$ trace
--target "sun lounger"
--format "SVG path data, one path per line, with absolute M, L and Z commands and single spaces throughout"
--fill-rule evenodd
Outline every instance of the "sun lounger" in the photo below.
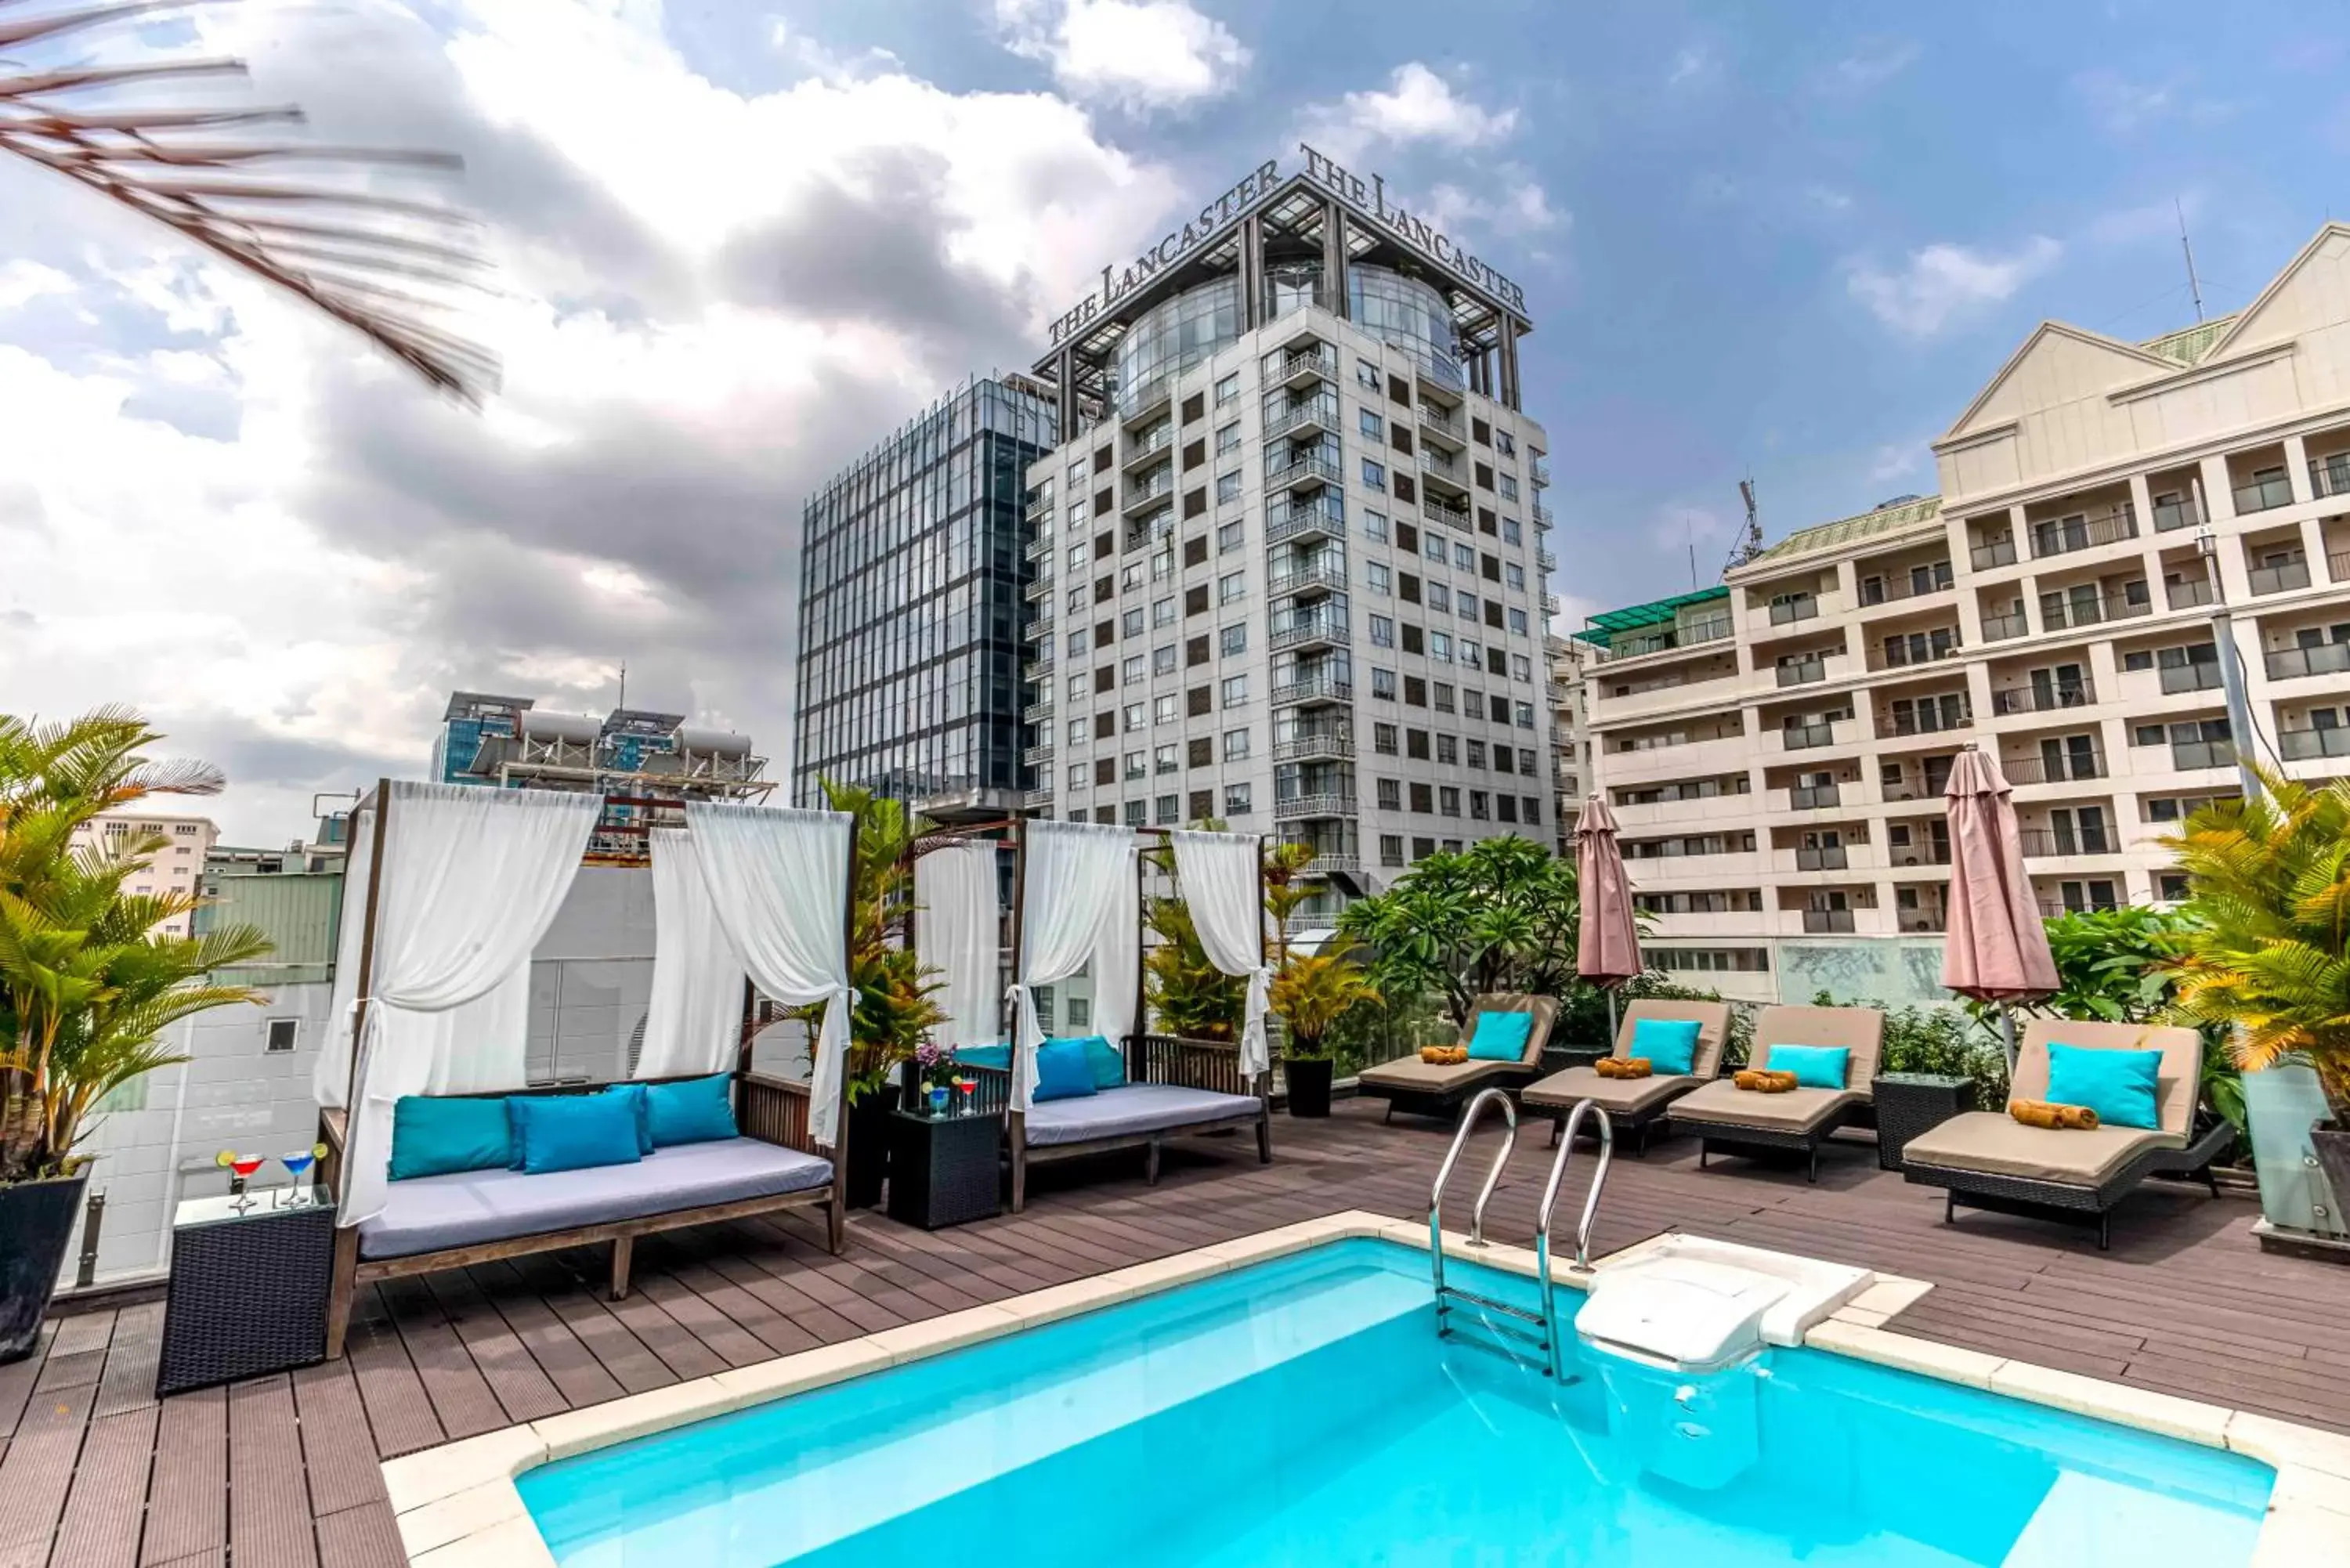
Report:
M 2158 1171 L 2199 1175 L 2217 1197 L 2212 1164 L 2230 1147 L 2234 1130 L 2217 1116 L 2198 1130 L 2195 1111 L 2200 1085 L 2201 1041 L 2190 1028 L 2033 1019 L 2026 1024 L 2011 1087 L 2012 1101 L 2046 1099 L 2052 1041 L 2089 1049 L 2159 1050 L 2163 1054 L 2157 1080 L 2157 1130 L 2106 1125 L 2089 1130 L 2024 1127 L 2003 1110 L 1962 1114 L 1912 1138 L 1902 1153 L 1907 1180 L 1946 1189 L 1946 1222 L 1954 1222 L 1959 1206 L 2095 1222 L 2100 1251 L 2110 1247 L 2110 1212 L 2143 1181 Z
M 1818 1149 L 1835 1130 L 1868 1116 L 1882 1044 L 1883 1013 L 1871 1008 L 1773 1005 L 1761 1009 L 1756 1019 L 1752 1066 L 1769 1069 L 1771 1049 L 1777 1045 L 1841 1046 L 1850 1053 L 1844 1088 L 1804 1087 L 1773 1095 L 1744 1090 L 1721 1078 L 1670 1103 L 1668 1115 L 1673 1130 L 1700 1137 L 1701 1168 L 1714 1152 L 1726 1150 L 1748 1154 L 1794 1153 L 1805 1156 L 1808 1178 L 1816 1182 Z
M 1480 996 L 1458 1040 L 1464 1046 L 1474 1037 L 1480 1017 L 1490 1012 L 1530 1012 L 1533 1019 L 1524 1048 L 1518 1061 L 1471 1060 L 1450 1065 L 1429 1064 L 1412 1054 L 1364 1071 L 1357 1078 L 1359 1094 L 1388 1100 L 1387 1120 L 1399 1109 L 1423 1115 L 1451 1116 L 1471 1096 L 1485 1087 L 1518 1088 L 1540 1076 L 1539 1063 L 1556 1013 L 1556 1000 L 1525 993 L 1494 993 Z
M 1730 1004 L 1654 999 L 1631 1001 L 1621 1017 L 1612 1054 L 1618 1061 L 1633 1054 L 1631 1045 L 1639 1020 L 1694 1021 L 1701 1026 L 1690 1074 L 1656 1074 L 1637 1080 L 1603 1077 L 1593 1065 L 1578 1065 L 1550 1075 L 1525 1088 L 1520 1103 L 1553 1116 L 1552 1143 L 1555 1147 L 1570 1110 L 1580 1101 L 1588 1098 L 1607 1112 L 1617 1136 L 1638 1132 L 1639 1149 L 1644 1154 L 1649 1129 L 1662 1122 L 1674 1101 L 1716 1079 L 1730 1025 Z

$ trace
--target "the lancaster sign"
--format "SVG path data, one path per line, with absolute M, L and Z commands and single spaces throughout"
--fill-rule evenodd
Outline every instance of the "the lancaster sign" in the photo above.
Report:
M 1105 313 L 1121 298 L 1222 234 L 1281 182 L 1277 160 L 1268 160 L 1124 267 L 1114 264 L 1103 267 L 1101 287 L 1055 321 L 1050 330 L 1051 342 L 1056 348 Z M 1519 286 L 1464 249 L 1426 220 L 1388 202 L 1383 176 L 1372 173 L 1367 183 L 1307 144 L 1301 143 L 1309 177 L 1387 228 L 1398 239 L 1441 268 L 1479 287 L 1523 313 L 1525 302 Z

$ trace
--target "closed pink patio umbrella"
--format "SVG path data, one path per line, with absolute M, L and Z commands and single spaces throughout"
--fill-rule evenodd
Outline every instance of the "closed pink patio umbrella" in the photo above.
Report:
M 1611 1046 L 1617 1031 L 1615 988 L 1642 973 L 1645 964 L 1640 951 L 1629 886 L 1617 840 L 1617 825 L 1602 794 L 1595 790 L 1588 797 L 1576 829 L 1579 912 L 1578 975 L 1601 986 L 1607 992 Z
M 2008 1003 L 2043 999 L 2057 990 L 2058 979 L 2044 927 L 2022 865 L 2018 824 L 2009 785 L 1992 758 L 1970 743 L 1957 754 L 1945 791 L 1951 857 L 1943 983 L 1960 994 L 1999 1004 L 2009 1069 L 2015 1062 L 2014 1031 Z

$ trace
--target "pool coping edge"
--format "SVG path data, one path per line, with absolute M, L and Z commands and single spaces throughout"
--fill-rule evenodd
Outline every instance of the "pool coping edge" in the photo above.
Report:
M 1342 1240 L 1375 1239 L 1428 1251 L 1429 1226 L 1359 1210 L 1344 1210 L 960 1311 L 498 1429 L 381 1461 L 387 1493 L 410 1568 L 558 1568 L 522 1500 L 515 1479 L 537 1466 L 926 1358 Z M 2277 1480 L 2249 1568 L 2350 1568 L 2350 1437 L 1900 1334 L 1886 1325 L 1933 1287 L 1929 1282 L 1881 1273 L 1804 1335 L 1805 1346 L 2243 1455 L 2275 1469 Z M 1444 1233 L 1445 1256 L 1534 1278 L 1539 1266 L 1534 1251 L 1495 1241 L 1473 1248 L 1464 1235 Z M 1658 1245 L 1667 1232 L 1596 1261 L 1594 1269 L 1629 1262 Z M 1588 1277 L 1555 1257 L 1552 1279 L 1565 1288 L 1586 1289 Z

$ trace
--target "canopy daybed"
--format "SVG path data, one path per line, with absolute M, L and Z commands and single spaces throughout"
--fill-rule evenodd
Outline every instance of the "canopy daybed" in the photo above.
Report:
M 340 1355 L 359 1285 L 533 1252 L 610 1241 L 612 1297 L 626 1295 L 636 1236 L 794 1208 L 823 1209 L 829 1251 L 843 1245 L 844 1059 L 851 1011 L 847 939 L 854 826 L 844 814 L 691 803 L 685 828 L 656 831 L 652 843 L 658 947 L 644 1047 L 630 1084 L 529 1086 L 524 1064 L 530 954 L 559 909 L 603 805 L 598 795 L 383 781 L 354 814 L 348 913 L 338 940 L 337 1030 L 316 1080 L 329 1156 L 321 1168 L 338 1205 L 327 1354 Z M 823 1006 L 806 1084 L 751 1071 L 751 1005 L 760 992 L 786 1004 Z
M 993 992 L 983 992 L 977 967 L 983 961 L 989 986 L 997 978 L 992 859 L 987 869 L 989 933 L 983 956 L 969 929 L 981 915 L 966 891 L 973 873 L 918 877 L 918 925 L 924 958 L 943 970 L 943 997 L 963 1066 L 980 1084 L 980 1108 L 1003 1110 L 1011 1208 L 1024 1209 L 1029 1166 L 1128 1148 L 1143 1149 L 1147 1180 L 1157 1183 L 1161 1149 L 1172 1136 L 1254 1127 L 1260 1161 L 1271 1162 L 1270 1054 L 1265 1025 L 1269 982 L 1263 911 L 1263 839 L 1253 836 L 1020 819 L 986 826 L 1005 834 L 972 856 L 1008 847 L 1014 856 L 1012 1027 L 1001 1067 L 981 1060 L 994 1034 L 974 1026 Z M 1166 842 L 1206 953 L 1217 969 L 1249 981 L 1243 1028 L 1232 1043 L 1190 1039 L 1148 1032 L 1142 985 L 1144 842 Z M 1092 1085 L 1065 1095 L 1038 1081 L 1040 1056 L 1046 1044 L 1035 992 L 1090 970 L 1094 984 L 1092 1031 L 1115 1054 L 1097 1064 Z M 943 836 L 916 847 L 925 857 L 956 841 Z M 934 900 L 951 896 L 966 913 L 952 919 Z

